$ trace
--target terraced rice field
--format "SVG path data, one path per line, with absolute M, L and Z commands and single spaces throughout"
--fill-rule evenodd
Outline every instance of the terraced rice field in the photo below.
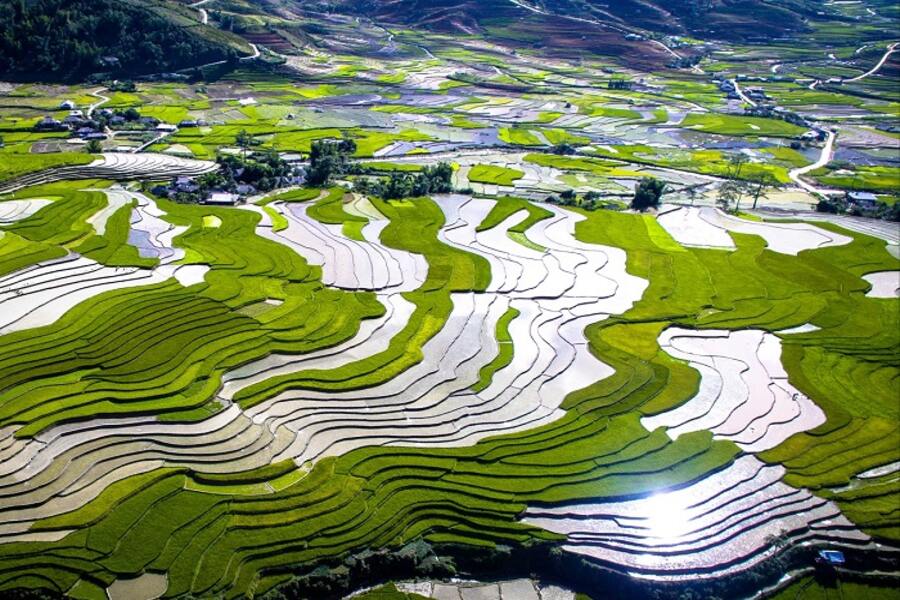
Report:
M 44 113 L 64 119 L 60 94 L 85 107 L 98 101 L 91 87 L 23 85 L 0 93 L 0 495 L 0 597 L 38 588 L 79 599 L 339 597 L 365 587 L 361 598 L 544 600 L 615 598 L 831 597 L 810 565 L 818 549 L 841 549 L 849 560 L 842 574 L 881 573 L 836 589 L 893 598 L 900 545 L 900 233 L 891 221 L 812 212 L 821 185 L 878 192 L 887 204 L 895 199 L 892 110 L 879 75 L 837 86 L 808 79 L 824 73 L 864 73 L 852 47 L 837 49 L 845 64 L 825 67 L 819 48 L 709 45 L 697 69 L 638 71 L 592 57 L 575 61 L 465 36 L 390 28 L 328 14 L 328 35 L 315 34 L 314 19 L 259 16 L 255 4 L 240 1 L 183 9 L 232 15 L 296 51 L 279 56 L 264 48 L 265 69 L 243 60 L 238 70 L 206 83 L 140 82 L 135 92 L 109 92 L 108 108 L 132 108 L 173 123 L 194 120 L 171 134 L 112 132 L 98 155 L 59 132 L 32 130 Z M 302 169 L 315 140 L 353 139 L 355 172 L 338 175 L 321 189 L 301 185 L 250 193 L 235 207 L 155 197 L 157 183 L 212 173 L 228 155 L 274 151 Z M 750 117 L 712 79 L 771 73 L 775 65 L 791 78 L 767 77 L 758 86 L 835 143 L 796 138 L 810 130 L 777 118 Z M 390 200 L 361 194 L 357 176 L 417 175 L 440 162 L 451 164 L 454 193 Z M 758 212 L 731 214 L 716 208 L 716 194 L 730 177 L 745 184 L 772 177 Z M 626 208 L 637 186 L 648 177 L 667 183 L 659 210 L 641 214 Z
M 178 205 L 115 186 L 85 188 L 77 182 L 39 184 L 3 206 L 0 434 L 0 585 L 6 588 L 37 582 L 82 598 L 258 594 L 282 581 L 286 570 L 361 549 L 398 546 L 417 539 L 484 546 L 542 540 L 637 578 L 674 583 L 746 572 L 801 541 L 862 550 L 896 540 L 896 514 L 878 508 L 898 493 L 889 465 L 897 463 L 897 298 L 880 299 L 899 266 L 881 240 L 833 226 L 751 222 L 686 207 L 655 217 L 454 195 L 391 202 L 329 190 L 238 208 Z

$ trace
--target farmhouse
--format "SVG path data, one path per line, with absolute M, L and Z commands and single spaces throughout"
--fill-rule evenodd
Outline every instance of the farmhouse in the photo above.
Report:
M 223 206 L 235 206 L 239 200 L 239 196 L 236 194 L 225 192 L 215 192 L 202 202 L 205 204 Z
M 866 209 L 872 209 L 876 208 L 879 202 L 877 195 L 869 192 L 855 191 L 847 193 L 847 201 L 850 203 Z
M 34 127 L 35 131 L 60 131 L 69 129 L 68 125 L 60 121 L 49 116 L 46 116 L 36 123 Z

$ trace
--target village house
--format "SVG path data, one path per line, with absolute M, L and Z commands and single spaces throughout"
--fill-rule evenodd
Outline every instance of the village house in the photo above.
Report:
M 222 206 L 235 206 L 239 200 L 239 196 L 236 194 L 225 192 L 213 192 L 210 196 L 203 201 L 203 204 Z
M 863 209 L 870 210 L 877 208 L 879 200 L 876 194 L 862 191 L 852 191 L 847 193 L 846 198 L 849 203 L 857 206 Z
M 61 131 L 68 130 L 69 126 L 60 121 L 49 116 L 45 116 L 35 124 L 34 129 L 37 131 Z

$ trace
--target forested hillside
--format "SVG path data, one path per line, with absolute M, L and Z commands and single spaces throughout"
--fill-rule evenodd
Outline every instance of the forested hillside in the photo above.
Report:
M 190 21 L 178 22 L 178 14 L 167 15 L 148 2 L 146 7 L 119 0 L 8 0 L 0 3 L 0 77 L 7 79 L 30 79 L 75 80 L 94 72 L 141 74 L 173 70 L 227 58 L 231 51 L 228 46 L 197 34 Z

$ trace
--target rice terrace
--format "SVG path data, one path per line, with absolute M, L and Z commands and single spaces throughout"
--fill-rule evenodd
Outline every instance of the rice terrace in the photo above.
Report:
M 900 6 L 888 0 L 1 0 L 0 5 L 0 600 L 308 599 L 319 600 L 900 599 Z

